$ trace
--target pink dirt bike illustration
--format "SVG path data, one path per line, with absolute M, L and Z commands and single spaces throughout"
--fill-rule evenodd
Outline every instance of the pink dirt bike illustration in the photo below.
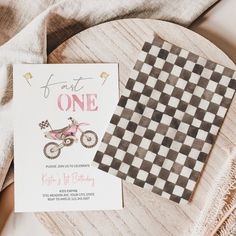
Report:
M 96 133 L 94 131 L 90 130 L 83 131 L 81 128 L 83 126 L 90 125 L 87 123 L 78 123 L 74 118 L 70 117 L 71 118 L 67 118 L 72 122 L 69 125 L 61 129 L 57 129 L 55 130 L 51 129 L 50 131 L 44 133 L 46 138 L 59 141 L 63 141 L 61 143 L 51 142 L 50 142 L 45 145 L 43 150 L 46 157 L 50 159 L 54 159 L 58 157 L 61 153 L 61 149 L 64 147 L 68 147 L 75 143 L 76 142 L 78 142 L 76 135 L 79 131 L 80 133 L 80 141 L 82 145 L 86 148 L 92 148 L 96 145 L 98 141 L 98 137 Z M 45 122 L 42 122 L 38 125 L 43 129 L 46 127 L 51 127 L 48 121 L 46 120 Z

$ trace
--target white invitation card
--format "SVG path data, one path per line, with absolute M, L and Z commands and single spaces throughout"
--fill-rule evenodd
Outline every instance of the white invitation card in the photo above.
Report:
M 15 212 L 62 211 L 89 210 L 114 210 L 122 208 L 122 189 L 121 180 L 90 166 L 98 147 L 117 104 L 119 96 L 118 82 L 118 64 L 25 64 L 23 65 L 14 65 L 14 152 L 15 174 Z

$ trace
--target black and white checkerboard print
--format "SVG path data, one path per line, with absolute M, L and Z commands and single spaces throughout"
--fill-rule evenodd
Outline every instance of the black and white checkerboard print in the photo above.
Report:
M 44 120 L 46 121 L 41 121 L 43 122 L 39 123 L 39 127 L 42 129 L 46 129 L 44 128 L 50 127 L 50 125 L 48 121 L 49 120 Z
M 224 117 L 229 107 L 236 88 L 236 72 L 206 59 L 156 37 L 153 41 L 145 43 L 132 72 L 107 130 L 104 136 L 100 147 L 94 158 L 93 165 L 100 169 L 176 202 L 181 203 L 189 201 L 219 130 L 223 122 Z

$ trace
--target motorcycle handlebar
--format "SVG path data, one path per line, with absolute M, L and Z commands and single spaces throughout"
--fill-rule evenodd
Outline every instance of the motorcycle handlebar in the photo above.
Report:
M 69 117 L 68 120 L 70 120 L 73 124 L 77 124 L 78 123 L 77 120 L 73 119 L 75 118 Z

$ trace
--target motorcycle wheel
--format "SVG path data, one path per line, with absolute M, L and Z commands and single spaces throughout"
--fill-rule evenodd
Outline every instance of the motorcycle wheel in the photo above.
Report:
M 83 132 L 80 138 L 80 141 L 82 145 L 86 148 L 93 148 L 95 145 L 96 147 L 96 145 L 98 141 L 98 137 L 97 135 L 94 131 L 88 130 L 84 132 Z
M 56 143 L 54 142 L 50 142 L 46 144 L 43 151 L 44 151 L 44 155 L 48 158 L 50 159 L 54 159 L 58 157 L 60 155 L 61 151 L 61 149 L 57 147 L 60 146 Z M 56 148 L 57 148 L 56 150 L 52 150 Z

